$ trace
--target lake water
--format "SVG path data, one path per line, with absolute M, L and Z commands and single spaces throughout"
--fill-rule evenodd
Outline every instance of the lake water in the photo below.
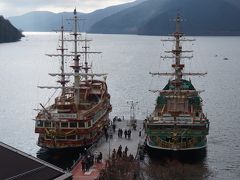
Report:
M 204 101 L 204 109 L 211 123 L 206 157 L 201 165 L 205 167 L 211 175 L 206 179 L 239 179 L 240 175 L 240 141 L 239 137 L 240 131 L 240 99 L 239 95 L 240 87 L 240 37 L 193 37 L 197 40 L 182 46 L 194 51 L 194 58 L 191 60 L 184 60 L 186 64 L 186 72 L 208 72 L 207 77 L 192 77 L 191 79 L 196 88 L 200 90 L 206 90 L 201 95 Z M 48 76 L 48 72 L 59 72 L 59 59 L 51 59 L 44 54 L 49 53 L 56 53 L 58 35 L 55 33 L 27 33 L 21 42 L 0 44 L 0 127 L 0 141 L 8 144 L 34 156 L 40 148 L 36 145 L 37 136 L 34 132 L 34 123 L 33 119 L 37 112 L 32 109 L 40 108 L 39 102 L 45 104 L 55 91 L 48 90 L 39 90 L 36 85 L 56 85 L 55 79 Z M 165 72 L 171 70 L 170 65 L 172 60 L 168 61 L 160 61 L 160 55 L 163 55 L 163 51 L 173 47 L 159 41 L 165 37 L 151 36 L 119 35 L 87 35 L 92 39 L 91 46 L 95 50 L 103 51 L 102 55 L 90 57 L 93 61 L 94 67 L 94 72 L 107 72 L 109 76 L 107 80 L 113 108 L 112 116 L 129 116 L 129 106 L 126 102 L 130 100 L 139 101 L 136 112 L 137 118 L 142 119 L 154 109 L 155 100 L 157 95 L 149 92 L 149 89 L 161 89 L 167 83 L 168 79 L 163 77 L 151 77 L 148 73 L 158 71 Z M 70 59 L 65 65 L 70 65 Z M 225 56 L 229 60 L 224 60 Z

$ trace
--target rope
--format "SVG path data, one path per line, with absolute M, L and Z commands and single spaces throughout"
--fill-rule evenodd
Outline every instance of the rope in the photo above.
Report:
M 50 101 L 57 91 L 59 89 L 56 89 L 53 94 L 52 94 L 48 100 L 45 104 L 44 106 L 46 106 Z

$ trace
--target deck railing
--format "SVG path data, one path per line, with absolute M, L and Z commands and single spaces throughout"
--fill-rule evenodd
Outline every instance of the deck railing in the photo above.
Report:
M 189 140 L 185 142 L 168 142 L 163 140 L 159 138 L 157 138 L 157 145 L 164 148 L 189 148 L 194 147 L 194 146 L 197 142 L 198 141 L 194 138 Z

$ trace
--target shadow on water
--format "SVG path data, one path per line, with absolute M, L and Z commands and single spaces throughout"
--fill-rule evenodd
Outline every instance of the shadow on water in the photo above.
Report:
M 37 153 L 37 158 L 41 159 L 45 161 L 61 168 L 66 170 L 71 168 L 74 163 L 79 157 L 80 155 L 83 151 L 83 149 L 76 149 L 58 150 L 52 150 L 41 148 Z
M 156 160 L 162 162 L 171 160 L 178 161 L 181 163 L 195 164 L 198 163 L 204 163 L 205 160 L 207 155 L 207 151 L 206 149 L 187 151 L 161 151 L 152 149 L 148 149 L 148 155 L 150 158 L 151 159 L 155 161 Z
M 211 174 L 206 165 L 206 161 L 207 151 L 206 149 L 190 151 L 183 152 L 165 151 L 156 151 L 151 149 L 151 150 L 148 149 L 147 167 L 148 176 L 151 177 L 150 179 L 185 179 L 192 179 L 203 180 L 208 178 Z

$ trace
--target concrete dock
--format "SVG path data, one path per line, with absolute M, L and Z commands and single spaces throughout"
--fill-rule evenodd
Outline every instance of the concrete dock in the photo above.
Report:
M 128 151 L 127 155 L 131 154 L 135 157 L 137 153 L 139 144 L 143 144 L 145 140 L 145 132 L 143 129 L 143 121 L 139 120 L 137 122 L 136 130 L 134 130 L 129 121 L 125 120 L 121 120 L 123 121 L 115 121 L 116 129 L 115 127 L 115 132 L 111 131 L 112 125 L 108 130 L 109 137 L 107 140 L 105 136 L 100 139 L 98 143 L 93 146 L 89 149 L 93 154 L 96 152 L 101 152 L 103 156 L 103 160 L 99 163 L 95 162 L 91 168 L 86 172 L 82 172 L 81 160 L 78 161 L 72 170 L 73 178 L 75 180 L 81 179 L 92 180 L 96 179 L 99 175 L 101 170 L 105 168 L 105 163 L 111 156 L 114 148 L 117 151 L 120 145 L 122 146 L 122 150 L 123 152 L 125 148 L 127 145 Z M 126 128 L 126 130 L 131 130 L 131 137 L 129 138 L 125 138 L 124 132 Z M 122 137 L 118 137 L 118 132 L 119 128 L 123 130 L 123 134 Z M 141 130 L 141 136 L 138 135 Z M 111 136 L 112 133 L 112 138 Z
M 113 138 L 108 138 L 107 142 L 105 137 L 102 138 L 93 150 L 93 152 L 97 151 L 98 152 L 102 152 L 103 156 L 104 161 L 105 160 L 109 159 L 109 155 L 110 157 L 114 148 L 117 152 L 119 146 L 121 145 L 122 146 L 122 150 L 124 150 L 127 145 L 128 149 L 128 155 L 131 154 L 135 157 L 136 153 L 137 155 L 138 145 L 139 143 L 143 144 L 145 139 L 145 132 L 143 129 L 143 122 L 142 120 L 138 120 L 136 130 L 132 130 L 134 129 L 130 126 L 130 122 L 127 120 L 126 120 L 119 121 L 115 121 L 116 127 L 115 133 L 113 133 Z M 131 138 L 129 139 L 124 137 L 124 130 L 126 129 L 131 129 Z M 123 131 L 123 133 L 122 138 L 118 137 L 118 130 L 120 127 Z M 139 131 L 141 131 L 141 136 L 139 136 Z

